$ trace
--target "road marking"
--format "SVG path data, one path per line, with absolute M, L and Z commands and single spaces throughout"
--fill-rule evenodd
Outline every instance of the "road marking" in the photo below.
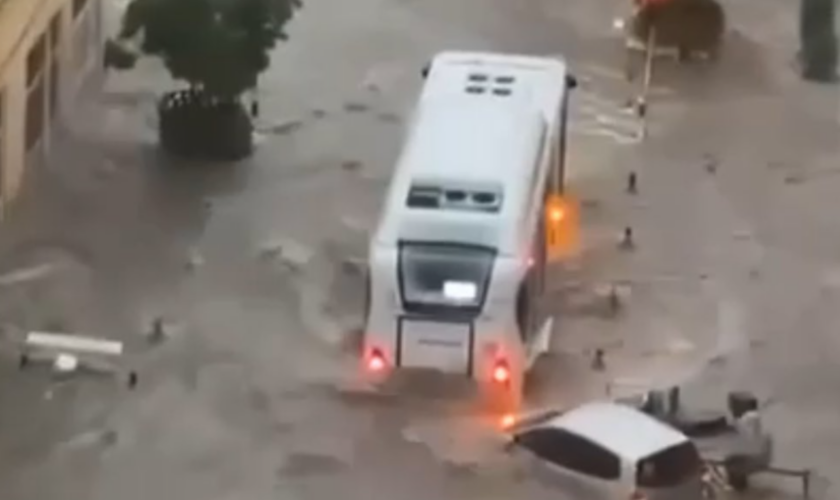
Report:
M 631 135 L 611 130 L 607 128 L 588 127 L 584 128 L 574 129 L 569 132 L 574 135 L 605 137 L 610 139 L 619 145 L 624 146 L 634 145 L 641 142 L 641 138 L 640 134 Z
M 630 145 L 638 143 L 640 139 L 639 128 L 641 123 L 633 110 L 627 106 L 603 95 L 590 91 L 583 91 L 578 94 L 571 107 L 570 133 L 579 135 L 605 137 L 620 145 Z
M 599 82 L 603 84 L 608 83 L 613 84 L 618 83 L 626 85 L 630 93 L 638 87 L 632 82 L 628 82 L 625 74 L 624 67 L 619 68 L 614 66 L 599 64 L 587 64 L 577 65 L 571 64 L 571 72 L 577 77 L 581 84 L 586 85 L 592 84 L 597 85 Z M 649 92 L 651 96 L 666 97 L 677 95 L 677 90 L 672 87 L 653 83 L 650 88 Z
M 33 281 L 46 277 L 56 270 L 54 265 L 48 263 L 27 268 L 16 270 L 0 276 L 0 287 L 10 286 Z

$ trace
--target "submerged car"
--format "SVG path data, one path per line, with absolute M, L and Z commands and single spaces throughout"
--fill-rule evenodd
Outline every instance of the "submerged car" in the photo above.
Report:
M 556 487 L 576 499 L 599 500 L 703 500 L 703 463 L 695 445 L 687 436 L 650 416 L 629 406 L 612 403 L 590 403 L 512 431 L 511 452 L 526 462 L 527 469 L 534 473 L 537 479 Z

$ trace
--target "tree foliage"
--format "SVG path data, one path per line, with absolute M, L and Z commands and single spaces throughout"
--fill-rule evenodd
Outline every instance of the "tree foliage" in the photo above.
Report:
M 269 67 L 270 53 L 277 43 L 288 38 L 285 28 L 287 23 L 301 6 L 301 0 L 132 0 L 123 17 L 119 39 L 123 41 L 137 41 L 140 54 L 160 58 L 173 78 L 186 81 L 193 87 L 209 94 L 221 97 L 235 97 L 256 86 L 258 76 Z
M 656 46 L 681 47 L 686 49 L 703 51 L 715 49 L 720 43 L 724 33 L 726 20 L 723 8 L 717 0 L 661 0 L 655 1 L 648 0 L 640 2 L 633 24 L 633 33 L 639 40 L 647 41 L 651 30 L 655 28 Z

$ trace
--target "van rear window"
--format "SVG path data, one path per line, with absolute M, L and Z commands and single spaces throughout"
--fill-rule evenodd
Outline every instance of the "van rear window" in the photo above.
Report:
M 699 473 L 702 466 L 702 461 L 694 444 L 689 441 L 679 445 L 669 448 L 649 456 L 639 461 L 637 468 L 637 486 L 645 488 L 668 488 L 677 486 Z

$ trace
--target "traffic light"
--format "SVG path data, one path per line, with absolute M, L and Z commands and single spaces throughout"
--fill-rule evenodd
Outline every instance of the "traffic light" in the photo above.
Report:
M 548 260 L 554 260 L 569 257 L 576 253 L 579 248 L 579 211 L 577 202 L 565 194 L 552 194 L 547 197 L 545 206 L 546 242 Z

